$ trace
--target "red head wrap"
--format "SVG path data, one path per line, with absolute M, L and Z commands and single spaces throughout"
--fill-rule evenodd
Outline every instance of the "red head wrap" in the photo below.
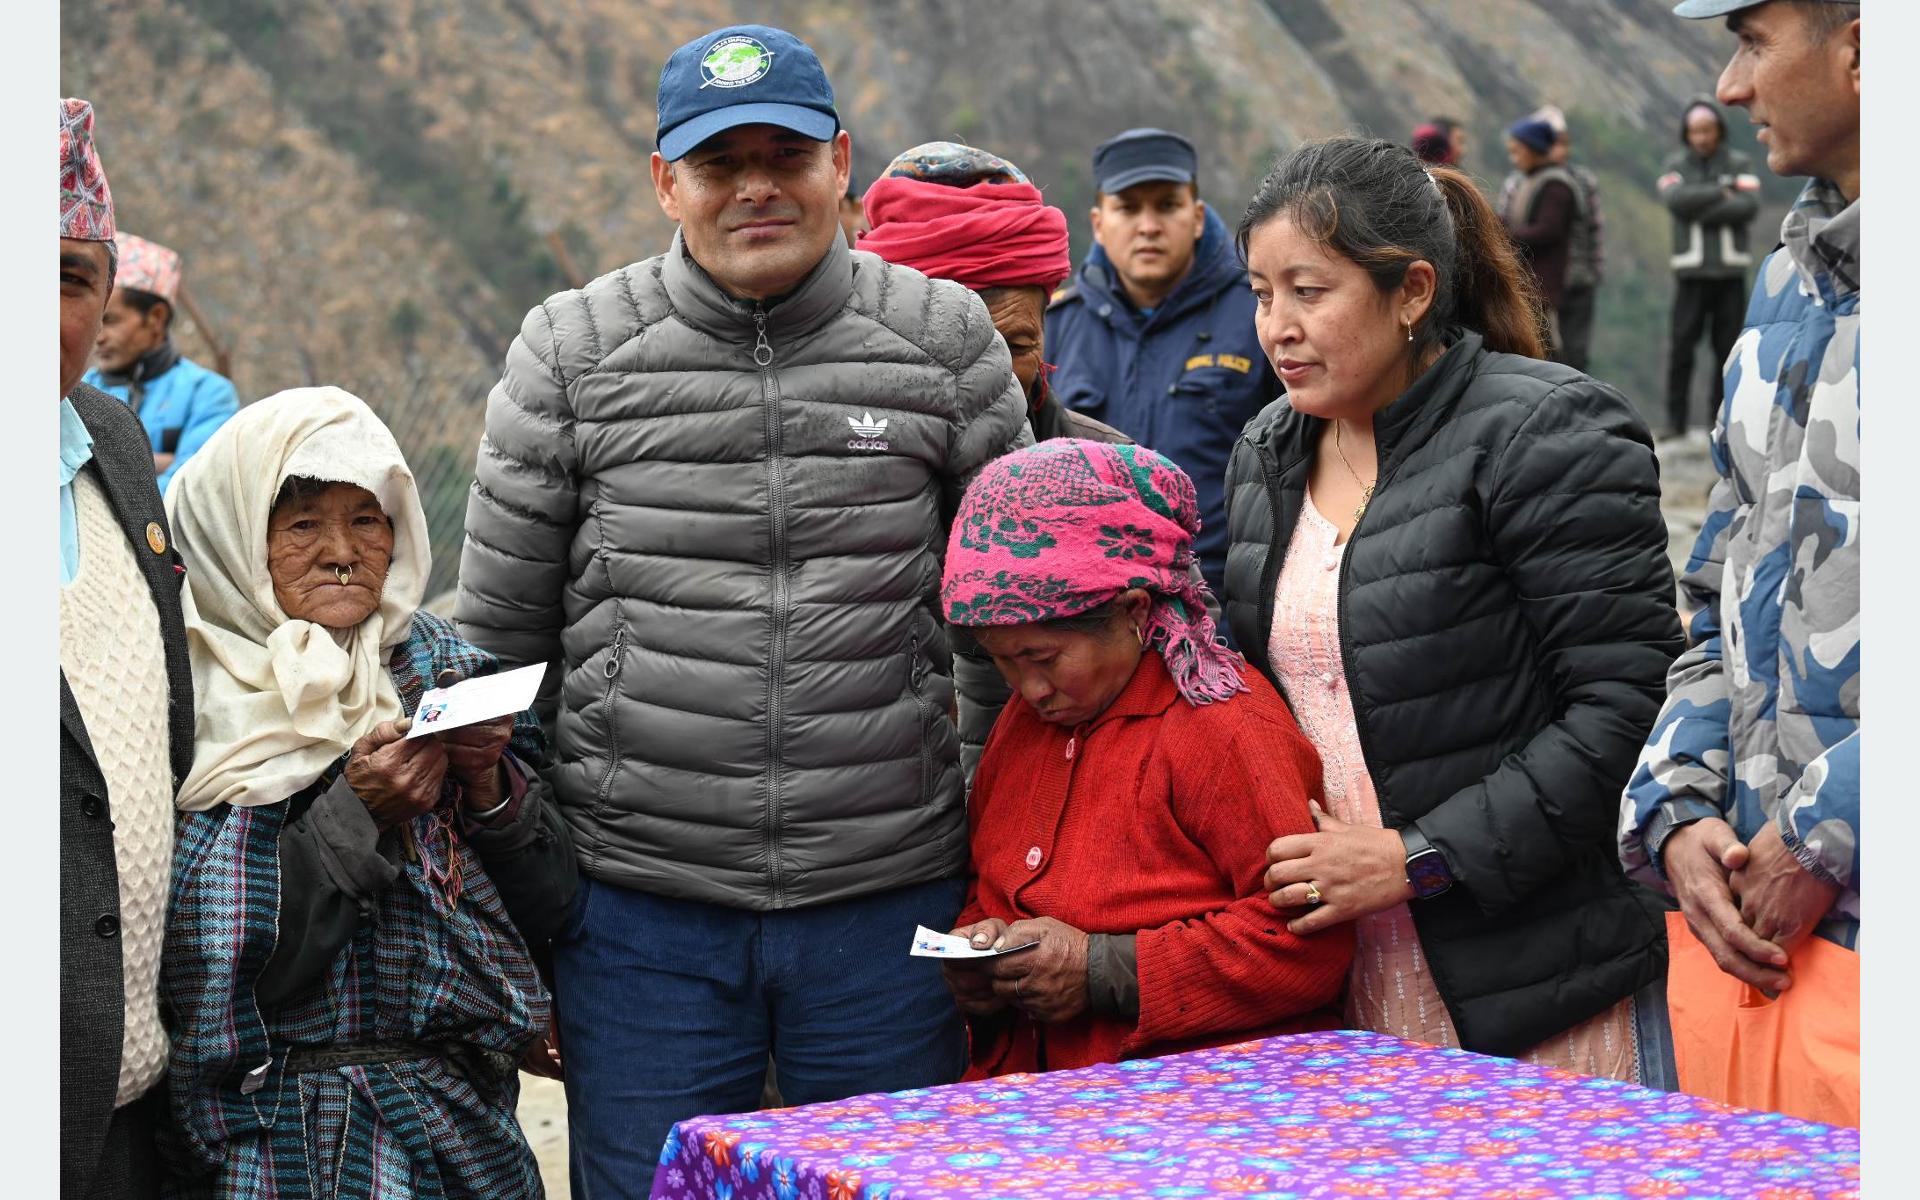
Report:
M 963 187 L 893 174 L 876 180 L 863 197 L 870 230 L 859 239 L 858 247 L 935 278 L 949 279 L 976 290 L 990 287 L 1036 285 L 1051 292 L 1072 270 L 1066 217 L 1059 209 L 1046 205 L 1038 188 L 1026 182 L 978 183 Z

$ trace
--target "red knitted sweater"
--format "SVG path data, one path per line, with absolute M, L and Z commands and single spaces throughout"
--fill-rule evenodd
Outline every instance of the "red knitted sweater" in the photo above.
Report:
M 1332 1004 L 1342 989 L 1354 947 L 1349 923 L 1307 938 L 1292 935 L 1262 889 L 1266 847 L 1275 836 L 1313 831 L 1307 801 L 1322 796 L 1319 758 L 1270 684 L 1247 670 L 1249 693 L 1196 707 L 1181 698 L 1158 653 L 1148 652 L 1123 692 L 1096 720 L 1075 730 L 1047 724 L 1016 694 L 996 724 L 976 774 L 970 804 L 973 881 L 960 922 L 1049 916 L 1088 933 L 1135 934 L 1141 1007 L 1137 1024 L 1087 1014 L 1040 1027 L 1017 1010 L 973 1021 L 970 1078 L 1041 1069 L 1061 1069 L 1338 1025 Z

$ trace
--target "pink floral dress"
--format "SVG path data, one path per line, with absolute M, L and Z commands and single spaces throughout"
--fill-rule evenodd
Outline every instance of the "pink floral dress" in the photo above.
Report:
M 1382 827 L 1379 801 L 1361 751 L 1340 645 L 1337 608 L 1340 567 L 1345 549 L 1336 526 L 1316 509 L 1309 495 L 1288 546 L 1276 587 L 1273 625 L 1268 647 L 1269 660 L 1301 728 L 1321 755 L 1327 808 L 1343 823 Z M 1355 924 L 1357 943 L 1349 984 L 1345 1017 L 1353 1027 L 1445 1047 L 1459 1047 L 1459 1039 L 1426 962 L 1408 903 L 1362 917 Z M 1544 1042 L 1518 1057 L 1532 1063 L 1625 1080 L 1637 1079 L 1631 996 L 1606 1011 Z

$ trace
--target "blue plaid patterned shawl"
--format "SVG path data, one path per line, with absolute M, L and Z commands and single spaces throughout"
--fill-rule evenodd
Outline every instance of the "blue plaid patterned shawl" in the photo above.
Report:
M 174 1037 L 169 1067 L 171 1194 L 227 1200 L 315 1200 L 319 1198 L 517 1198 L 543 1195 L 537 1165 L 514 1115 L 518 1076 L 471 1077 L 442 1057 L 287 1076 L 282 1069 L 289 1047 L 395 1039 L 463 1043 L 517 1057 L 549 1023 L 550 999 L 476 854 L 454 832 L 458 787 L 449 779 L 439 807 L 411 822 L 418 855 L 374 905 L 322 978 L 280 1009 L 262 1013 L 254 998 L 256 981 L 275 950 L 279 907 L 278 837 L 289 806 L 283 803 L 181 815 L 161 986 Z M 460 639 L 446 621 L 421 611 L 388 666 L 408 714 L 439 671 L 451 667 L 469 676 L 493 668 L 493 657 Z M 524 760 L 538 763 L 543 743 L 536 719 L 520 715 L 511 748 Z M 344 766 L 344 757 L 317 781 L 324 790 Z M 457 905 L 449 905 L 446 880 L 461 879 Z

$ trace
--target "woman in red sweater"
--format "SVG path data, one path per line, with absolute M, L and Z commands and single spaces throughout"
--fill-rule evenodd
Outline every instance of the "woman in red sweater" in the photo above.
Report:
M 1261 882 L 1271 837 L 1312 831 L 1321 774 L 1317 756 L 1270 685 L 1218 642 L 1191 564 L 1198 519 L 1193 484 L 1172 462 L 1145 448 L 1059 438 L 997 459 L 970 485 L 950 537 L 942 595 L 949 622 L 969 629 L 1014 688 L 974 778 L 970 807 L 973 882 L 956 932 L 979 947 L 1036 946 L 1001 958 L 945 964 L 946 976 L 972 1028 L 970 1077 L 1073 1067 L 1337 1025 L 1333 1008 L 1353 951 L 1345 926 L 1302 938 L 1267 904 Z

